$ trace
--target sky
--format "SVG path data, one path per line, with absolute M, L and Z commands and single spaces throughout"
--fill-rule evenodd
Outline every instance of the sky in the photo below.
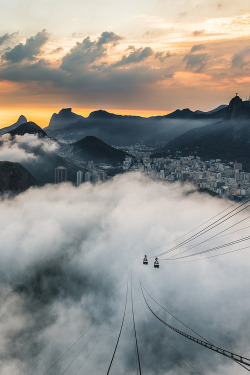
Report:
M 0 127 L 14 123 L 21 114 L 43 126 L 47 126 L 53 112 L 57 112 L 64 107 L 72 107 L 74 111 L 85 116 L 95 109 L 104 109 L 123 114 L 137 114 L 145 116 L 167 113 L 178 108 L 209 110 L 221 104 L 227 104 L 237 91 L 243 99 L 250 93 L 250 6 L 248 0 L 183 0 L 176 2 L 168 0 L 144 0 L 120 2 L 109 0 L 103 1 L 91 0 L 66 2 L 57 0 L 43 0 L 36 2 L 29 0 L 1 0 L 0 35 Z
M 248 246 L 246 250 L 198 261 L 168 261 L 160 259 L 160 269 L 154 269 L 152 256 L 168 249 L 176 243 L 178 238 L 224 210 L 224 215 L 235 207 L 235 203 L 195 192 L 193 186 L 158 182 L 136 173 L 128 173 L 116 177 L 107 183 L 92 185 L 88 183 L 75 187 L 71 184 L 47 185 L 41 188 L 36 187 L 14 197 L 2 196 L 0 203 L 0 226 L 1 248 L 0 277 L 0 355 L 2 375 L 66 374 L 71 375 L 92 373 L 98 375 L 107 371 L 119 332 L 125 303 L 127 281 L 129 285 L 128 301 L 124 327 L 110 374 L 131 375 L 136 373 L 130 290 L 132 273 L 132 287 L 138 343 L 143 375 L 207 374 L 242 375 L 247 371 L 225 357 L 202 347 L 169 330 L 153 317 L 143 301 L 139 285 L 139 277 L 147 290 L 160 304 L 207 340 L 220 347 L 249 358 L 250 307 L 249 294 L 249 241 L 213 252 L 209 255 Z M 249 236 L 249 207 L 195 242 L 199 242 L 233 225 L 238 224 L 208 242 L 200 245 L 199 251 Z M 158 307 L 146 294 L 149 305 L 163 320 L 189 334 L 196 335 Z M 44 143 L 44 147 L 52 149 L 52 142 L 44 140 L 36 140 Z M 146 268 L 142 262 L 145 252 L 148 256 L 149 264 Z M 19 153 L 16 158 L 24 159 L 24 154 Z M 171 253 L 177 255 L 180 250 Z

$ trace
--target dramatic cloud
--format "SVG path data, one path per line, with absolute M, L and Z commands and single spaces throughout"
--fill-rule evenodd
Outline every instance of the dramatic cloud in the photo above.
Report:
M 7 134 L 2 136 L 1 135 L 0 142 L 1 146 L 0 147 L 0 160 L 4 161 L 19 162 L 23 163 L 21 162 L 27 161 L 29 162 L 37 159 L 37 156 L 32 153 L 27 153 L 24 148 L 20 147 L 19 146 L 18 142 L 13 142 L 11 136 Z
M 191 49 L 190 53 L 191 51 L 191 53 L 194 52 L 205 49 L 205 46 L 202 44 L 197 44 L 199 45 L 194 45 Z
M 153 55 L 153 52 L 151 48 L 149 47 L 141 48 L 143 47 L 136 49 L 129 53 L 128 57 L 124 55 L 120 60 L 113 64 L 114 67 L 119 67 L 128 65 L 141 62 L 148 58 L 149 56 Z
M 12 39 L 13 36 L 17 34 L 18 33 L 11 33 L 13 34 L 5 33 L 4 35 L 0 36 L 0 46 L 11 39 Z
M 208 54 L 206 53 L 199 53 L 197 54 L 189 53 L 184 56 L 183 60 L 186 64 L 186 69 L 189 70 L 196 72 L 201 72 L 204 68 L 207 62 L 208 58 Z
M 106 55 L 107 51 L 108 45 L 114 46 L 122 38 L 114 33 L 112 32 L 103 32 L 99 38 L 95 41 L 91 41 L 90 37 L 85 38 L 81 43 L 77 42 L 75 47 L 73 47 L 70 51 L 62 60 L 61 69 L 69 72 L 73 72 L 81 70 L 85 68 L 85 66 L 93 63 L 101 58 Z
M 169 52 L 157 52 L 156 54 L 155 52 L 155 57 L 161 61 L 162 62 L 164 62 L 170 57 L 174 55 Z
M 6 134 L 0 137 L 0 160 L 6 161 L 19 162 L 41 183 L 52 182 L 54 179 L 54 168 L 62 164 L 63 161 L 57 153 L 59 149 L 58 143 L 49 138 L 40 138 L 36 135 L 32 134 L 26 134 L 22 136 L 18 135 L 13 138 L 8 134 Z
M 43 46 L 45 45 L 49 38 L 49 34 L 46 30 L 42 30 L 42 31 L 38 33 L 33 37 L 29 37 L 31 38 L 27 39 L 25 44 L 21 43 L 20 43 L 13 48 L 6 52 L 2 57 L 3 59 L 12 63 L 19 63 L 23 61 L 23 60 L 27 60 L 31 61 L 35 60 L 40 53 Z
M 238 68 L 242 69 L 243 68 L 247 65 L 249 65 L 250 47 L 250 46 L 247 47 L 237 53 L 234 54 L 232 58 L 232 67 L 234 68 Z
M 68 184 L 56 186 L 49 185 L 41 189 L 32 189 L 10 200 L 2 199 L 0 203 L 0 225 L 1 249 L 0 278 L 0 323 L 1 335 L 0 356 L 3 375 L 42 374 L 54 363 L 48 374 L 61 373 L 69 366 L 69 373 L 74 374 L 84 365 L 82 372 L 100 374 L 107 370 L 115 345 L 124 307 L 127 281 L 133 276 L 133 289 L 135 317 L 143 374 L 173 375 L 177 373 L 193 374 L 194 370 L 187 364 L 185 359 L 201 373 L 212 374 L 244 374 L 245 370 L 228 359 L 192 343 L 161 325 L 146 308 L 139 289 L 138 275 L 148 290 L 159 302 L 206 338 L 219 346 L 245 355 L 249 352 L 250 304 L 247 298 L 250 260 L 248 250 L 225 256 L 187 263 L 161 261 L 159 271 L 152 267 L 153 259 L 149 258 L 149 267 L 142 266 L 142 259 L 145 253 L 150 256 L 169 248 L 171 242 L 229 206 L 229 202 L 190 192 L 192 188 L 175 184 L 169 185 L 148 180 L 138 174 L 126 174 L 107 183 L 94 186 L 83 184 L 78 189 Z M 112 370 L 114 374 L 134 374 L 136 370 L 134 343 L 132 328 L 130 294 L 124 328 Z M 202 249 L 245 236 L 243 231 L 219 238 L 202 245 Z M 183 330 L 188 330 L 170 318 L 150 300 L 150 305 L 165 320 Z M 62 355 L 88 328 L 89 330 L 67 353 Z M 248 215 L 243 213 L 229 223 L 233 224 Z M 230 225 L 222 224 L 221 230 Z

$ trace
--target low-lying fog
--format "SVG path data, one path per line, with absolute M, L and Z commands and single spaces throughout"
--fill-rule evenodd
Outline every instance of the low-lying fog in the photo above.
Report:
M 191 342 L 162 325 L 148 310 L 142 298 L 139 286 L 139 276 L 145 287 L 157 301 L 203 336 L 216 345 L 247 357 L 250 349 L 249 248 L 238 252 L 193 262 L 181 261 L 161 261 L 159 270 L 153 268 L 153 258 L 149 258 L 149 266 L 142 266 L 143 255 L 153 256 L 173 246 L 173 241 L 233 204 L 232 202 L 197 193 L 188 194 L 193 187 L 155 182 L 137 174 L 133 173 L 115 177 L 112 181 L 94 186 L 87 183 L 76 188 L 69 184 L 53 185 L 32 189 L 11 199 L 4 197 L 0 203 L 0 235 L 1 241 L 0 286 L 1 290 L 0 311 L 0 345 L 1 375 L 78 374 L 106 374 L 120 327 L 125 301 L 127 283 L 132 273 L 135 317 L 142 370 L 143 374 L 175 375 L 180 374 L 194 374 L 195 370 L 184 361 L 189 362 L 199 373 L 208 375 L 223 374 L 228 375 L 243 374 L 247 371 L 229 359 Z M 110 374 L 136 374 L 135 348 L 131 312 L 131 302 L 129 294 L 126 318 L 120 342 Z M 202 250 L 245 237 L 249 234 L 249 218 L 211 241 L 202 244 L 192 251 Z M 197 243 L 248 217 L 249 211 L 245 210 L 206 235 L 193 242 Z M 164 320 L 188 333 L 192 333 L 169 316 L 148 298 L 150 305 Z M 249 241 L 208 254 L 216 254 L 250 245 Z M 71 349 L 64 353 L 86 331 Z

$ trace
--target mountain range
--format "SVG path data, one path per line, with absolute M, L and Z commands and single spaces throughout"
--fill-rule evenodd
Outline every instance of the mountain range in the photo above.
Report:
M 146 144 L 154 145 L 163 141 L 168 142 L 187 131 L 192 129 L 201 127 L 223 119 L 225 109 L 220 109 L 212 113 L 196 113 L 188 109 L 178 110 L 170 114 L 163 116 L 156 116 L 148 118 L 137 116 L 128 116 L 118 115 L 101 110 L 91 112 L 87 119 L 72 112 L 71 107 L 60 111 L 52 115 L 49 125 L 45 130 L 49 136 L 61 140 L 68 142 L 75 142 L 87 136 L 94 136 L 111 145 L 121 146 L 134 144 L 142 140 Z
M 1 129 L 0 135 L 7 133 L 11 135 L 11 144 L 17 142 L 16 135 L 33 134 L 38 135 L 39 142 L 31 147 L 23 142 L 20 146 L 28 153 L 32 152 L 36 160 L 22 161 L 22 165 L 33 175 L 39 185 L 54 181 L 54 169 L 60 165 L 65 166 L 68 170 L 69 181 L 75 182 L 76 173 L 79 168 L 84 169 L 82 162 L 92 161 L 96 163 L 103 162 L 118 166 L 128 154 L 121 150 L 111 146 L 130 145 L 142 140 L 148 145 L 154 146 L 155 151 L 150 157 L 161 157 L 172 155 L 177 151 L 183 155 L 197 155 L 205 159 L 219 158 L 225 161 L 237 161 L 242 163 L 245 170 L 250 171 L 250 101 L 243 101 L 237 94 L 228 105 L 222 105 L 208 112 L 193 111 L 189 109 L 177 110 L 164 116 L 157 116 L 149 118 L 145 118 L 138 116 L 126 116 L 118 115 L 101 110 L 95 111 L 85 118 L 72 112 L 71 108 L 62 109 L 58 114 L 53 114 L 48 127 L 43 129 L 33 122 L 28 122 L 24 116 L 20 116 L 16 123 L 8 127 Z M 46 144 L 52 142 L 55 146 L 53 150 L 42 146 L 43 141 Z M 4 146 L 4 140 L 0 139 L 0 147 Z
M 183 155 L 197 155 L 203 158 L 208 159 L 220 158 L 225 161 L 235 161 L 242 162 L 243 166 L 246 170 L 250 170 L 250 101 L 243 101 L 237 94 L 230 102 L 226 110 L 225 115 L 223 120 L 210 125 L 205 126 L 198 129 L 193 129 L 185 133 L 171 141 L 165 146 L 152 155 L 154 157 L 163 157 L 178 151 Z

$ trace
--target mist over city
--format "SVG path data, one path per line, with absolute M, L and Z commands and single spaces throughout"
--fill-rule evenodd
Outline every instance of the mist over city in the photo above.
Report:
M 66 1 L 34 2 L 30 0 L 12 0 L 1 5 L 0 42 L 0 306 L 0 375 L 113 375 L 177 375 L 181 374 L 242 375 L 250 371 L 250 302 L 249 298 L 250 236 L 250 7 L 248 1 L 187 0 L 178 2 L 152 0 L 122 3 L 72 0 L 70 4 Z

